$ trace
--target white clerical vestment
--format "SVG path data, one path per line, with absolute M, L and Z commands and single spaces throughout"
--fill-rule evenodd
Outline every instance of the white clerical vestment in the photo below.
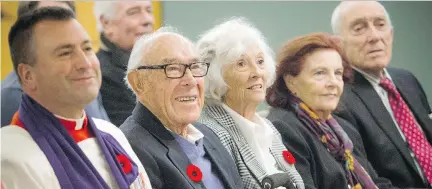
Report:
M 34 141 L 28 132 L 21 127 L 14 124 L 1 128 L 1 183 L 5 189 L 60 189 L 60 185 L 54 171 L 45 155 Z M 135 181 L 130 185 L 130 189 L 151 189 L 151 184 L 143 166 L 139 160 L 122 132 L 117 127 L 110 123 L 100 119 L 92 118 L 95 124 L 98 129 L 113 136 L 133 160 L 138 167 L 139 174 Z M 115 178 L 111 174 L 109 166 L 105 159 L 104 155 L 99 146 L 95 137 L 82 138 L 77 143 L 101 176 L 110 188 L 114 189 L 118 188 Z M 76 129 L 81 129 L 78 125 Z

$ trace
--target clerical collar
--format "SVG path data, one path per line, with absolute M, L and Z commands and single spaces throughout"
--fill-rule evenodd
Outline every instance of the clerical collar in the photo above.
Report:
M 64 118 L 64 117 L 54 114 L 66 128 L 68 130 L 81 130 L 83 127 L 85 122 L 86 116 L 87 118 L 85 111 L 83 111 L 83 116 L 81 118 L 75 119 Z

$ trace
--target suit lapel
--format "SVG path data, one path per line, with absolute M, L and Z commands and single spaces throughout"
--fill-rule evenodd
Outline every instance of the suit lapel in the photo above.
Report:
M 272 127 L 273 132 L 276 137 L 273 138 L 272 142 L 272 146 L 270 147 L 270 151 L 273 156 L 275 159 L 279 168 L 286 172 L 294 167 L 294 165 L 293 164 L 289 164 L 284 158 L 282 152 L 287 149 L 285 147 L 279 139 L 278 135 L 280 134 Z
M 181 148 L 175 140 L 173 140 L 166 143 L 168 147 L 168 157 L 171 161 L 177 168 L 186 179 L 193 188 L 196 185 L 189 177 L 186 172 L 186 168 L 191 164 L 187 156 L 186 156 Z
M 223 167 L 226 167 L 222 161 L 228 157 L 221 157 L 219 152 L 218 151 L 211 142 L 211 141 L 204 137 L 204 148 L 206 153 L 210 159 L 213 165 L 213 167 L 217 169 L 217 171 L 220 175 L 223 182 L 221 183 L 226 183 L 225 187 L 226 186 L 234 186 L 234 184 L 232 183 L 230 183 L 229 175 Z
M 272 145 L 270 148 L 270 152 L 275 159 L 275 160 L 277 164 L 278 168 L 287 173 L 289 173 L 290 181 L 299 188 L 304 188 L 304 183 L 302 178 L 296 169 L 294 164 L 289 164 L 285 159 L 283 156 L 283 151 L 287 150 L 282 142 L 282 138 L 281 138 L 280 134 L 270 121 L 266 120 L 265 118 L 266 123 L 271 127 L 273 131 L 274 137 L 272 140 Z
M 389 70 L 389 74 L 390 74 L 395 85 L 397 89 L 415 117 L 418 123 L 422 128 L 430 142 L 432 142 L 432 128 L 431 121 L 427 114 L 429 113 L 421 110 L 422 105 L 420 99 L 416 98 L 417 97 L 416 93 L 418 92 L 409 86 L 413 84 L 406 83 L 406 80 L 394 73 L 390 71 Z
M 381 99 L 371 84 L 362 76 L 357 72 L 355 72 L 356 75 L 354 87 L 352 89 L 355 94 L 360 98 L 367 108 L 378 125 L 390 139 L 401 153 L 414 170 L 416 170 L 416 167 L 408 150 L 407 149 L 406 142 L 404 142 L 397 129 L 395 124 L 388 111 L 385 107 Z
M 193 182 L 188 176 L 186 172 L 186 168 L 191 164 L 189 159 L 183 151 L 180 146 L 177 142 L 174 137 L 150 111 L 144 106 L 140 103 L 138 103 L 132 113 L 132 115 L 139 124 L 141 126 L 148 130 L 154 137 L 168 149 L 168 157 L 170 160 L 176 167 L 186 180 L 187 180 L 193 189 L 197 186 L 197 183 Z
M 206 110 L 210 116 L 211 116 L 222 126 L 226 128 L 233 138 L 236 145 L 245 163 L 245 164 L 252 174 L 252 176 L 256 179 L 260 181 L 263 179 L 266 174 L 264 169 L 256 158 L 254 153 L 253 153 L 251 148 L 246 141 L 241 132 L 237 127 L 234 121 L 227 111 L 221 106 L 217 105 L 209 105 Z

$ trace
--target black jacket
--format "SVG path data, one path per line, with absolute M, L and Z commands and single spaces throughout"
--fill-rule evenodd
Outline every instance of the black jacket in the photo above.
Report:
M 186 169 L 190 162 L 187 156 L 183 151 L 173 136 L 151 112 L 142 104 L 138 103 L 133 111 L 132 115 L 119 127 L 124 132 L 136 154 L 144 166 L 149 177 L 153 188 L 158 189 L 194 189 L 205 188 L 201 182 L 197 183 L 191 180 L 186 173 Z M 204 124 L 194 123 L 193 125 L 204 134 L 203 140 L 206 156 L 208 156 L 212 163 L 212 168 L 216 169 L 216 173 L 226 189 L 238 189 L 242 188 L 240 177 L 233 160 L 219 140 L 219 138 L 208 128 Z
M 408 144 L 402 138 L 391 116 L 371 84 L 359 73 L 354 71 L 354 83 L 350 84 L 345 84 L 343 94 L 341 100 L 341 107 L 337 114 L 353 124 L 359 132 L 363 140 L 366 151 L 369 161 L 380 176 L 390 179 L 395 186 L 404 187 L 432 188 L 421 177 L 410 154 L 410 149 Z M 431 112 L 427 98 L 421 86 L 414 75 L 404 69 L 386 68 L 401 95 L 411 110 L 423 130 L 428 141 L 432 144 L 432 121 L 428 116 Z
M 99 60 L 102 74 L 102 85 L 100 91 L 103 105 L 112 123 L 117 126 L 121 125 L 124 121 L 131 113 L 134 107 L 136 102 L 136 98 L 132 91 L 128 88 L 124 81 L 124 76 L 125 78 L 130 53 L 121 49 L 107 39 L 101 33 L 101 40 L 102 44 L 100 49 L 96 54 Z
M 292 152 L 297 161 L 296 166 L 297 169 L 301 175 L 307 189 L 348 189 L 346 173 L 341 162 L 337 161 L 327 150 L 327 149 L 303 124 L 297 116 L 292 110 L 276 109 L 272 108 L 269 113 L 268 118 L 274 125 L 282 135 L 285 146 Z M 357 160 L 365 169 L 380 189 L 387 188 L 393 188 L 390 182 L 386 179 L 378 177 L 365 156 L 365 152 L 361 138 L 355 128 L 345 120 L 335 117 L 335 118 L 353 142 L 353 155 Z

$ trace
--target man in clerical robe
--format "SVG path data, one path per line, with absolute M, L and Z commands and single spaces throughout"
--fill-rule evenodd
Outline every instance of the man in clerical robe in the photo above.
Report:
M 121 131 L 114 125 L 106 121 L 87 116 L 84 108 L 97 97 L 101 83 L 101 74 L 99 62 L 92 48 L 91 41 L 88 34 L 82 26 L 76 19 L 72 11 L 57 7 L 45 7 L 33 11 L 20 17 L 12 27 L 8 37 L 13 64 L 24 92 L 20 106 L 13 118 L 11 125 L 1 128 L 2 135 L 1 139 L 2 153 L 1 159 L 2 171 L 1 180 L 3 188 L 60 189 L 73 189 L 82 188 L 103 189 L 116 188 L 125 189 L 152 188 L 145 170 Z

